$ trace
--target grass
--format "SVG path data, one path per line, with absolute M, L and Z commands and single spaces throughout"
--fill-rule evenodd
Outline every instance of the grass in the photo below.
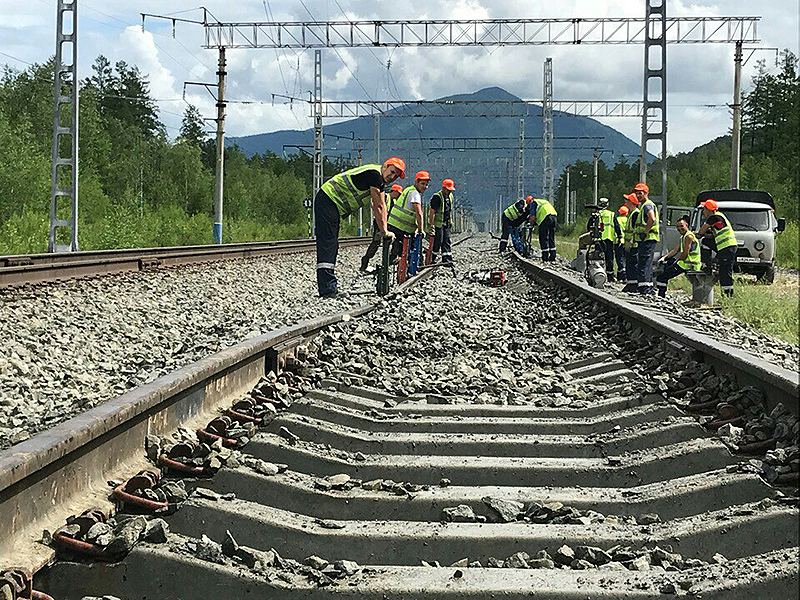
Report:
M 735 294 L 732 298 L 724 297 L 718 289 L 714 296 L 723 314 L 737 319 L 754 330 L 793 344 L 800 344 L 800 317 L 798 309 L 800 297 L 800 278 L 796 275 L 776 274 L 775 283 L 771 285 L 757 284 L 752 276 L 736 276 L 735 285 Z M 779 265 L 797 268 L 797 242 L 798 228 L 796 223 L 789 223 L 780 240 L 778 251 Z M 574 258 L 577 250 L 577 236 L 567 235 L 557 237 L 556 244 L 559 255 L 568 259 Z M 682 292 L 691 295 L 691 287 L 686 277 L 677 277 L 670 281 L 668 294 Z
M 777 251 L 776 262 L 779 266 L 800 269 L 800 224 L 797 222 L 787 222 L 785 231 L 781 233 L 777 236 Z

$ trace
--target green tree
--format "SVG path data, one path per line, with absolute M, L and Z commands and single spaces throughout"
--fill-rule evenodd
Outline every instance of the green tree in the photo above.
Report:
M 200 111 L 193 105 L 189 104 L 185 110 L 182 120 L 180 129 L 179 140 L 195 146 L 202 147 L 203 144 L 208 141 L 208 135 L 204 130 L 204 122 Z

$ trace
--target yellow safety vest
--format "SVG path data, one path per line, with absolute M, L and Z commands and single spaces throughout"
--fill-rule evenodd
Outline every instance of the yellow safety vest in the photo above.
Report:
M 687 230 L 687 232 L 682 236 L 680 246 L 682 254 L 685 241 L 688 236 L 692 241 L 691 246 L 686 258 L 677 262 L 678 266 L 687 271 L 697 271 L 701 269 L 701 263 L 700 246 L 695 235 L 691 230 Z
M 659 215 L 657 206 L 648 198 L 639 208 L 640 219 L 638 221 L 636 228 L 637 237 L 641 238 L 641 237 L 647 225 L 647 222 L 644 218 L 643 208 L 648 205 L 653 207 L 654 215 L 654 222 L 647 236 L 643 239 L 641 241 L 659 240 Z
M 737 246 L 738 244 L 734 231 L 730 222 L 722 212 L 718 211 L 713 214 L 722 218 L 725 224 L 724 228 L 717 230 L 712 230 L 714 233 L 714 237 L 716 245 L 718 251 L 731 246 Z
M 367 204 L 372 195 L 370 189 L 364 190 L 357 189 L 352 180 L 352 176 L 371 170 L 381 173 L 381 164 L 367 164 L 336 174 L 321 186 L 321 190 L 332 200 L 337 207 L 341 216 L 345 216 L 355 212 Z
M 639 245 L 635 235 L 637 222 L 639 215 L 639 208 L 635 207 L 629 214 L 624 234 L 625 243 L 631 243 L 631 249 L 635 248 Z
M 549 201 L 545 199 L 533 199 L 537 204 L 537 210 L 536 208 L 535 218 L 537 226 L 541 224 L 545 217 L 551 214 L 558 215 L 555 209 Z
M 621 232 L 620 236 L 617 240 L 618 243 L 624 241 L 625 233 L 627 225 L 628 217 L 626 216 L 617 216 L 617 221 L 619 225 L 620 231 Z
M 405 188 L 397 200 L 393 203 L 388 215 L 387 223 L 407 233 L 413 233 L 416 229 L 416 213 L 409 201 L 410 193 L 416 189 L 413 185 Z
M 601 240 L 606 240 L 613 241 L 615 238 L 615 233 L 613 225 L 614 221 L 614 213 L 607 209 L 600 210 L 600 216 L 603 224 L 603 228 L 601 236 Z

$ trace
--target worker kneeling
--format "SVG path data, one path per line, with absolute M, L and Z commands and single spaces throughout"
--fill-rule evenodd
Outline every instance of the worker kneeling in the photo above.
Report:
M 682 237 L 678 245 L 667 254 L 659 259 L 658 264 L 664 270 L 656 277 L 656 285 L 659 297 L 665 297 L 669 280 L 682 274 L 693 271 L 699 271 L 701 267 L 700 245 L 695 235 L 689 228 L 689 216 L 683 216 L 677 221 L 676 228 Z
M 405 237 L 412 237 L 423 230 L 422 194 L 427 188 L 431 178 L 427 171 L 422 170 L 416 173 L 414 185 L 406 187 L 390 208 L 387 223 L 387 228 L 395 237 L 391 253 L 392 261 L 403 252 L 403 245 Z
M 338 285 L 334 270 L 338 253 L 338 237 L 341 218 L 354 213 L 370 201 L 377 225 L 383 238 L 393 239 L 393 234 L 387 230 L 387 211 L 384 192 L 385 186 L 398 178 L 405 178 L 405 162 L 397 157 L 390 157 L 382 165 L 376 164 L 362 165 L 337 174 L 323 184 L 316 194 L 314 204 L 318 289 L 320 297 L 335 297 L 338 293 Z

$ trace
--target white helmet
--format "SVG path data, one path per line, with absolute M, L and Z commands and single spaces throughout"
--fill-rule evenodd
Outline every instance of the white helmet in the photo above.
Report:
M 599 198 L 597 203 L 599 208 L 606 208 L 609 204 L 609 199 L 605 197 L 600 197 L 602 198 Z

